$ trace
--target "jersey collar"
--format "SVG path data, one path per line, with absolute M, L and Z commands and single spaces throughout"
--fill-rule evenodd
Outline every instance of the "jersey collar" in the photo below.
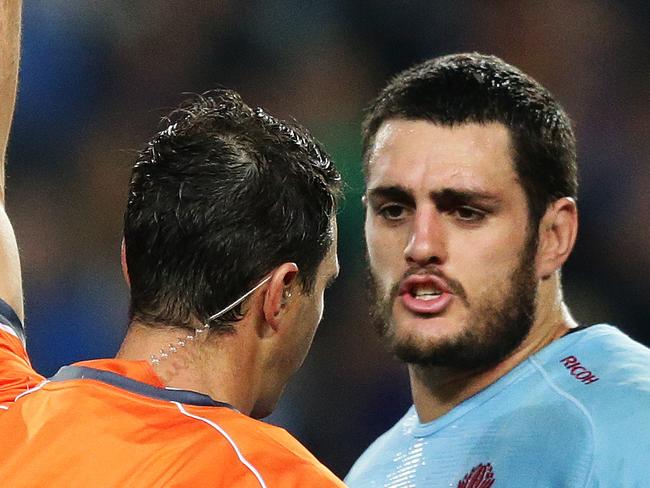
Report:
M 102 359 L 78 362 L 72 365 L 63 367 L 49 380 L 55 382 L 73 380 L 95 380 L 133 393 L 151 398 L 167 401 L 172 401 L 190 405 L 234 408 L 228 404 L 216 401 L 206 395 L 188 390 L 166 389 L 160 379 L 147 361 L 132 361 L 116 359 Z

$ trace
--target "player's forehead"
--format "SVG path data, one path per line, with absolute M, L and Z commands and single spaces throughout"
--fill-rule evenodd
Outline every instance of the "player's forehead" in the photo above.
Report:
M 395 186 L 432 191 L 455 188 L 473 191 L 507 191 L 510 186 L 519 184 L 513 161 L 510 132 L 502 123 L 467 123 L 450 126 L 437 124 L 423 120 L 390 119 L 382 124 L 377 132 L 374 144 L 368 156 L 367 185 L 369 193 L 373 188 Z

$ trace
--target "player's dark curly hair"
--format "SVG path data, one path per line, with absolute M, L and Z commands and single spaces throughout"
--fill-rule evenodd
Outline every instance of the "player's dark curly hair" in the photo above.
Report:
M 163 120 L 164 127 L 140 154 L 133 169 L 124 223 L 124 241 L 131 288 L 130 319 L 142 323 L 156 325 L 191 326 L 204 322 L 212 315 L 234 301 L 258 282 L 275 267 L 284 262 L 295 262 L 299 268 L 299 282 L 306 293 L 312 292 L 318 267 L 332 244 L 332 226 L 340 191 L 340 175 L 324 150 L 302 126 L 275 118 L 261 109 L 248 107 L 236 92 L 228 90 L 217 90 L 195 97 Z M 241 318 L 241 308 L 237 307 L 211 324 L 211 330 L 225 332 L 234 331 L 233 322 Z
M 369 107 L 363 125 L 363 141 L 364 169 L 367 175 L 368 160 L 378 128 L 388 119 L 427 120 L 437 124 L 449 126 L 471 122 L 483 123 L 496 122 L 504 124 L 510 131 L 515 169 L 526 194 L 531 218 L 531 225 L 536 226 L 550 202 L 565 196 L 577 198 L 577 169 L 575 137 L 568 117 L 562 107 L 545 88 L 525 73 L 496 57 L 472 53 L 462 53 L 431 59 L 404 71 L 393 78 Z

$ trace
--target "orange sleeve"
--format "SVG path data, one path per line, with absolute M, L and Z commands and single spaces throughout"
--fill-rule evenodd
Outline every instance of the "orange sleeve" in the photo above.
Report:
M 0 316 L 0 404 L 13 402 L 16 396 L 34 387 L 44 380 L 42 376 L 35 372 L 30 363 L 24 344 L 19 336 L 22 332 L 22 324 L 4 310 L 7 306 L 3 301 Z

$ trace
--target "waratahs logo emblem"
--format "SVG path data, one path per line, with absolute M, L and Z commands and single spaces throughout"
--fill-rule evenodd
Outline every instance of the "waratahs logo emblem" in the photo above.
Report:
M 462 480 L 458 482 L 457 488 L 488 488 L 492 487 L 495 481 L 493 469 L 490 463 L 485 464 L 480 464 L 474 467 Z

